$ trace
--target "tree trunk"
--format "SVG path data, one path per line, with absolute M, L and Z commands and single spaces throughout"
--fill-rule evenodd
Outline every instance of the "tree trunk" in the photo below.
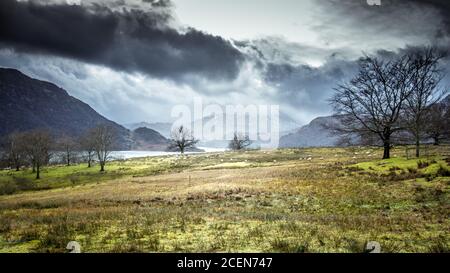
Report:
M 32 173 L 35 173 L 36 171 L 36 165 L 33 161 L 32 166 Z
M 88 163 L 87 161 L 88 165 L 88 168 L 91 168 L 91 164 L 93 156 L 92 153 L 88 152 Z
M 390 143 L 390 139 L 388 138 L 384 140 L 384 150 L 383 159 L 389 159 L 390 157 L 390 147 L 391 149 Z
M 416 157 L 419 158 L 420 156 L 420 140 L 418 136 L 416 136 L 416 145 L 415 143 L 416 147 Z
M 435 136 L 433 137 L 434 141 L 434 146 L 439 146 L 440 145 L 439 138 L 438 136 Z
M 105 163 L 104 162 L 100 162 L 101 168 L 100 172 L 104 172 L 104 167 Z
M 40 167 L 37 163 L 36 170 L 36 178 L 37 180 L 40 179 Z
M 16 172 L 20 171 L 20 165 L 16 165 Z

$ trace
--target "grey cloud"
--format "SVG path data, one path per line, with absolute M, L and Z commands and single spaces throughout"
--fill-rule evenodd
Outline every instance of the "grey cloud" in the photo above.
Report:
M 272 85 L 277 87 L 279 91 L 278 99 L 284 103 L 296 108 L 300 111 L 312 112 L 325 114 L 330 111 L 327 101 L 333 93 L 333 89 L 337 83 L 346 79 L 354 73 L 355 63 L 351 61 L 335 60 L 330 60 L 322 66 L 318 68 L 311 67 L 305 65 L 295 66 L 287 64 L 282 65 L 274 64 L 268 64 L 266 70 L 266 80 Z
M 367 1 L 359 0 L 345 0 L 341 1 L 333 0 L 318 1 L 323 13 L 318 19 L 319 22 L 313 27 L 320 35 L 322 40 L 328 45 L 333 46 L 337 44 L 357 50 L 372 53 L 379 49 L 395 50 L 410 45 L 428 45 L 438 43 L 438 33 L 442 32 L 445 19 L 443 16 L 443 10 L 437 9 L 438 5 L 428 4 L 424 4 L 429 1 L 381 0 L 382 6 L 368 6 Z M 434 3 L 442 3 L 443 6 L 447 6 L 446 0 L 435 0 Z
M 357 58 L 353 59 L 349 57 L 350 53 L 344 49 L 323 49 L 289 42 L 279 37 L 266 37 L 258 40 L 248 41 L 242 41 L 237 44 L 256 65 L 261 74 L 262 79 L 270 87 L 277 90 L 276 96 L 269 98 L 273 101 L 296 110 L 300 113 L 314 113 L 313 116 L 328 114 L 331 110 L 327 101 L 333 93 L 333 89 L 339 81 L 344 80 L 351 76 L 355 71 L 356 63 Z M 298 119 L 303 122 L 307 122 L 306 118 L 312 118 L 308 115 L 307 117 Z M 321 64 L 316 67 L 310 64 L 316 62 Z
M 228 79 L 236 76 L 243 58 L 240 52 L 227 41 L 219 37 L 210 35 L 194 29 L 187 29 L 182 32 L 170 27 L 171 13 L 158 8 L 154 10 L 124 9 L 117 11 L 97 3 L 86 5 L 48 4 L 44 5 L 33 2 L 18 2 L 14 0 L 1 0 L 0 5 L 0 46 L 9 47 L 22 52 L 63 56 L 90 63 L 104 65 L 130 72 L 141 72 L 162 78 L 181 79 L 186 75 L 195 74 L 218 79 Z M 151 6 L 164 7 L 168 6 L 169 1 L 150 1 Z M 121 5 L 121 1 L 115 1 L 111 5 Z
M 430 7 L 435 9 L 439 12 L 442 17 L 443 22 L 445 26 L 445 29 L 438 31 L 437 35 L 440 36 L 446 35 L 450 35 L 450 2 L 447 0 L 412 0 L 410 1 L 421 5 L 425 7 Z

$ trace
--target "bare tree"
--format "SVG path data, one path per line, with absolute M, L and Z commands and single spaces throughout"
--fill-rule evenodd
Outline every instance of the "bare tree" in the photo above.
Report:
M 93 129 L 91 130 L 90 130 L 84 134 L 79 138 L 79 146 L 83 154 L 84 152 L 86 159 L 89 169 L 92 165 L 92 162 L 94 158 L 95 152 L 95 141 Z
M 58 140 L 57 144 L 57 148 L 61 150 L 63 152 L 62 154 L 62 158 L 65 162 L 67 166 L 70 166 L 71 162 L 76 156 L 78 146 L 76 142 L 73 138 L 69 136 L 64 134 Z
M 17 171 L 19 171 L 21 166 L 24 164 L 25 158 L 24 144 L 25 144 L 24 138 L 24 134 L 14 132 L 16 133 L 12 133 L 7 137 L 5 145 L 6 155 L 8 160 L 12 166 L 10 167 L 14 167 Z
M 172 130 L 168 148 L 170 149 L 174 149 L 178 150 L 182 155 L 187 150 L 185 149 L 194 148 L 198 141 L 199 140 L 195 139 L 190 130 L 184 127 L 185 126 L 181 126 Z
M 337 113 L 341 115 L 341 126 L 335 130 L 343 134 L 356 134 L 363 135 L 368 133 L 375 134 L 383 144 L 384 148 L 383 159 L 390 158 L 391 141 L 391 137 L 394 133 L 403 129 L 399 122 L 399 118 L 406 100 L 411 93 L 410 82 L 410 78 L 407 71 L 409 63 L 408 57 L 404 56 L 395 60 L 389 61 L 385 61 L 367 56 L 360 60 L 359 73 L 350 81 L 335 88 L 336 93 L 331 100 L 331 103 Z
M 440 54 L 434 49 L 430 48 L 425 50 L 420 50 L 409 54 L 408 71 L 412 88 L 412 93 L 406 98 L 404 117 L 408 131 L 410 131 L 414 139 L 416 150 L 416 157 L 420 157 L 420 141 L 424 136 L 425 132 L 426 112 L 430 110 L 431 106 L 437 103 L 442 97 L 442 92 L 439 92 L 439 84 L 443 78 L 443 74 L 439 67 L 439 61 L 444 56 Z
M 47 165 L 49 161 L 51 156 L 50 151 L 53 141 L 51 136 L 49 132 L 45 130 L 35 130 L 28 132 L 24 133 L 24 150 L 32 165 L 35 170 L 36 174 L 36 179 L 40 179 L 40 173 L 41 167 Z
M 248 135 L 244 135 L 240 133 L 234 133 L 234 137 L 233 138 L 230 142 L 229 144 L 229 148 L 236 151 L 242 150 L 246 148 L 252 144 L 251 140 L 250 140 Z
M 434 145 L 440 145 L 441 141 L 446 138 L 450 138 L 450 126 L 449 122 L 450 118 L 450 105 L 443 103 L 439 103 L 432 105 L 429 109 L 426 114 L 425 120 L 426 122 L 425 131 L 428 137 L 432 138 L 434 142 Z
M 110 159 L 110 155 L 116 138 L 116 135 L 113 128 L 109 126 L 105 125 L 99 125 L 91 130 L 91 137 L 93 142 L 93 146 L 99 162 L 101 168 L 100 171 L 104 173 L 106 163 Z

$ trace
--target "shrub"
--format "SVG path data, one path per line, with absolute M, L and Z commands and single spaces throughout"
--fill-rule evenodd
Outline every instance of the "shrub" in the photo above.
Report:
M 19 190 L 23 190 L 24 191 L 28 190 L 32 190 L 36 188 L 36 183 L 34 180 L 27 178 L 21 177 L 17 177 L 13 176 L 13 181 L 17 186 Z
M 392 167 L 388 170 L 391 172 L 399 171 L 402 170 L 402 169 L 396 166 Z
M 5 182 L 0 182 L 0 195 L 8 195 L 13 194 L 19 191 L 23 191 L 36 189 L 36 182 L 33 180 L 28 178 L 12 176 L 12 180 L 4 181 Z
M 447 242 L 445 238 L 441 236 L 442 237 L 435 238 L 432 243 L 432 245 L 428 247 L 428 251 L 431 253 L 450 253 L 450 246 Z
M 366 243 L 358 241 L 358 240 L 344 238 L 344 241 L 346 241 L 347 246 L 348 244 L 347 249 L 352 253 L 364 253 L 365 251 L 365 247 Z
M 347 170 L 349 172 L 357 172 L 364 171 L 364 169 L 357 166 L 350 166 L 352 167 L 348 167 Z
M 440 165 L 438 170 L 437 171 L 437 176 L 444 177 L 449 177 L 450 175 L 450 170 L 449 170 L 443 166 L 441 165 Z
M 18 191 L 19 190 L 17 186 L 17 184 L 12 181 L 6 181 L 2 183 L 0 183 L 0 195 L 7 195 L 12 194 Z
M 75 235 L 74 231 L 68 224 L 66 218 L 60 222 L 58 222 L 50 227 L 47 232 L 44 236 L 40 238 L 40 240 L 37 251 L 40 252 L 67 252 L 65 248 L 70 241 L 74 240 Z
M 422 169 L 427 168 L 430 164 L 429 162 L 425 161 L 418 161 L 417 163 L 418 169 Z
M 302 244 L 291 243 L 286 240 L 285 240 L 277 238 L 275 240 L 271 241 L 271 246 L 274 251 L 284 253 L 305 253 L 309 252 L 309 242 L 306 242 Z

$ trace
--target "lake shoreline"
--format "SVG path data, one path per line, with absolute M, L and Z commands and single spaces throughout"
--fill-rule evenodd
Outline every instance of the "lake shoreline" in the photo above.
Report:
M 169 156 L 178 155 L 181 153 L 177 152 L 155 151 L 113 151 L 111 154 L 111 158 L 114 160 L 123 160 L 135 158 L 152 157 L 165 156 Z M 197 147 L 202 150 L 204 151 L 200 152 L 187 152 L 184 154 L 194 154 L 215 153 L 219 153 L 227 151 L 227 149 L 223 148 L 215 148 L 201 147 Z

